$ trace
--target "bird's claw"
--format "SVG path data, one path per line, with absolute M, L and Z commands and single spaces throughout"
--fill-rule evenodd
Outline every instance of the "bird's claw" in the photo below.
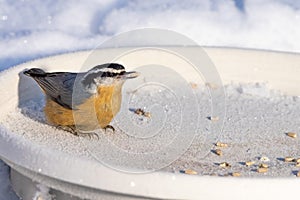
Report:
M 108 125 L 105 127 L 104 128 L 106 134 L 107 129 L 111 129 L 113 133 L 115 132 L 115 128 L 113 126 L 109 125 Z
M 55 127 L 58 129 L 60 129 L 68 132 L 76 136 L 81 137 L 89 137 L 89 139 L 93 139 L 95 136 L 98 140 L 99 138 L 99 137 L 97 133 L 93 132 L 82 132 L 77 129 L 76 128 L 74 125 L 66 126 L 62 126 L 60 125 Z

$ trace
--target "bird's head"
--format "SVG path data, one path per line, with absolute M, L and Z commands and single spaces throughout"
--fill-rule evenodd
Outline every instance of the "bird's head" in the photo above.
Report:
M 128 79 L 130 79 L 135 78 L 139 76 L 139 73 L 135 71 L 127 72 L 125 70 L 124 66 L 116 63 L 108 63 L 106 64 L 98 65 L 94 67 L 86 73 L 83 77 L 81 81 L 82 84 L 91 91 L 95 90 L 98 87 L 102 85 L 105 86 L 118 85 L 122 84 Z

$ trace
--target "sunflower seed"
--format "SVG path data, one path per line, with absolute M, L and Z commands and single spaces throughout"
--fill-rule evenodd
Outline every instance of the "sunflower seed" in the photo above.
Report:
M 231 165 L 230 164 L 226 162 L 223 162 L 218 165 L 221 167 L 225 167 L 223 168 L 227 167 L 231 167 Z
M 268 168 L 268 165 L 264 163 L 263 163 L 259 165 L 259 168 Z
M 268 170 L 268 168 L 258 168 L 257 171 L 259 173 L 266 173 Z
M 219 156 L 222 156 L 223 154 L 223 152 L 219 149 L 215 149 L 214 152 L 216 154 Z
M 284 160 L 286 162 L 291 162 L 295 159 L 292 157 L 285 157 Z
M 246 164 L 245 165 L 247 166 L 251 166 L 256 163 L 253 161 L 248 161 L 244 163 Z
M 288 131 L 287 136 L 294 138 L 298 137 L 297 136 L 297 134 L 293 132 L 289 132 Z
M 269 162 L 270 160 L 268 157 L 264 156 L 263 155 L 260 159 L 260 161 L 265 162 Z
M 240 177 L 241 175 L 242 174 L 238 172 L 234 172 L 230 174 L 234 177 Z
M 193 175 L 197 175 L 198 174 L 195 170 L 189 169 L 185 170 L 184 171 L 185 174 Z
M 215 145 L 218 147 L 228 147 L 228 144 L 220 142 L 217 142 Z

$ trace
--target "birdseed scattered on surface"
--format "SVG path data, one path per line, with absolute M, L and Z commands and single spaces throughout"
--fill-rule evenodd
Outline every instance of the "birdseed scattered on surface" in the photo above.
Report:
M 149 112 L 145 112 L 144 115 L 146 117 L 151 118 L 151 113 Z
M 179 172 L 191 175 L 197 175 L 198 174 L 195 170 L 189 169 L 185 170 L 182 170 Z
M 143 109 L 139 108 L 135 110 L 134 113 L 138 115 L 143 116 L 150 118 L 151 117 L 151 113 L 149 112 L 145 112 Z
M 293 132 L 289 132 L 288 131 L 287 136 L 294 138 L 298 137 L 297 136 L 297 134 Z
M 219 117 L 217 116 L 210 116 L 209 119 L 214 122 L 219 120 Z
M 228 147 L 228 144 L 220 142 L 218 142 L 214 144 L 218 147 Z
M 297 152 L 297 140 L 292 138 L 286 138 L 287 141 L 279 145 L 275 145 L 274 141 L 280 141 L 284 137 L 289 137 L 284 135 L 285 131 L 281 131 L 281 134 L 275 134 L 281 127 L 285 127 L 289 124 L 277 123 L 275 119 L 264 118 L 262 122 L 269 121 L 266 125 L 271 128 L 272 126 L 272 131 L 262 131 L 264 126 L 258 126 L 256 131 L 256 121 L 251 119 L 255 116 L 262 116 L 263 112 L 253 114 L 247 110 L 250 115 L 240 128 L 241 123 L 235 123 L 240 117 L 238 112 L 231 113 L 228 117 L 231 121 L 232 124 L 228 124 L 227 131 L 224 137 L 232 149 L 233 152 L 228 152 L 220 147 L 214 147 L 221 149 L 224 153 L 223 157 L 213 156 L 215 155 L 208 156 L 207 160 L 199 165 L 198 162 L 193 162 L 195 158 L 189 155 L 194 155 L 194 152 L 198 152 L 199 148 L 199 142 L 195 143 L 196 145 L 191 148 L 191 153 L 187 154 L 188 156 L 182 156 L 176 168 L 184 165 L 182 163 L 189 163 L 191 169 L 197 170 L 198 174 L 203 175 L 212 173 L 219 174 L 223 170 L 229 172 L 230 168 L 222 169 L 219 165 L 220 161 L 226 161 L 232 164 L 238 161 L 248 161 L 253 164 L 249 164 L 245 166 L 237 166 L 236 170 L 239 170 L 242 174 L 242 176 L 260 176 L 261 174 L 249 172 L 253 170 L 256 170 L 261 162 L 256 156 L 267 155 L 271 160 L 271 164 L 267 163 L 271 167 L 268 176 L 280 177 L 283 176 L 295 176 L 295 172 L 291 173 L 292 168 L 296 166 L 296 162 L 288 163 L 283 163 L 285 155 L 295 155 Z M 49 134 L 45 130 L 45 134 L 43 128 L 37 130 L 37 132 L 33 126 L 34 130 L 32 132 L 26 131 L 25 137 L 40 144 L 49 146 L 52 148 L 60 148 L 73 156 L 75 152 L 80 152 L 85 156 L 90 156 L 89 152 L 85 154 L 85 150 L 81 150 L 77 145 L 78 141 L 74 139 L 74 142 L 72 137 L 64 137 L 64 134 L 57 134 L 53 130 L 53 134 Z M 242 108 L 248 109 L 250 106 L 252 110 L 258 110 L 251 107 L 254 103 L 250 101 L 242 99 L 242 101 L 238 104 L 245 105 L 241 103 L 248 103 Z M 236 133 L 244 130 L 248 125 L 249 122 L 249 129 L 252 134 L 246 134 L 242 137 Z M 14 123 L 18 120 L 13 120 L 13 122 L 8 121 L 7 124 L 12 126 L 16 132 L 22 128 L 21 126 L 15 126 Z M 17 125 L 20 125 L 25 126 L 26 130 L 31 130 L 32 124 L 24 123 L 28 121 L 23 121 L 25 122 Z M 133 108 L 142 108 L 146 103 L 142 102 L 142 105 L 133 104 Z M 297 131 L 297 123 L 292 126 L 288 126 L 292 130 Z M 204 121 L 208 124 L 203 125 L 203 131 L 211 122 L 207 119 Z M 280 154 L 283 161 L 279 162 L 274 158 Z M 299 113 L 300 113 L 300 97 L 297 103 L 299 108 L 299 112 L 295 108 L 295 113 Z M 237 143 L 230 138 L 237 138 L 241 139 L 241 142 Z M 209 140 L 208 149 L 210 145 L 215 145 L 211 143 L 218 140 Z M 256 101 L 260 102 L 259 106 L 266 102 L 259 99 Z M 18 115 L 12 119 L 23 119 L 23 114 L 22 118 Z M 122 138 L 119 142 L 127 141 L 124 144 L 127 145 L 128 141 Z M 270 103 L 268 108 L 273 109 L 274 105 Z M 66 145 L 70 138 L 72 145 Z M 140 117 L 134 113 L 135 109 L 134 109 L 131 115 Z M 258 135 L 262 137 L 259 137 L 255 134 L 262 132 L 263 135 Z M 285 123 L 292 122 L 289 117 Z M 205 112 L 205 117 L 209 116 L 209 112 Z M 52 140 L 52 135 L 55 135 L 55 140 Z M 232 111 L 237 109 L 232 109 L 236 107 L 230 107 Z M 112 139 L 118 139 L 118 137 L 112 137 Z M 139 149 L 142 145 L 138 144 Z M 43 127 L 42 124 L 37 127 Z M 34 134 L 40 132 L 43 134 Z M 283 111 L 289 112 L 288 109 Z M 259 164 L 252 166 L 254 163 Z M 55 143 L 56 139 L 59 143 Z M 291 117 L 291 114 L 286 116 Z M 281 106 L 285 109 L 287 107 Z M 171 128 L 166 130 L 172 130 Z M 207 131 L 208 134 L 211 131 Z M 233 167 L 236 167 L 235 163 Z M 185 166 L 183 169 L 187 169 Z M 300 168 L 295 168 L 299 170 Z M 242 117 L 246 117 L 246 115 Z M 202 141 L 202 139 L 198 141 Z M 252 167 L 245 167 L 250 166 Z
M 240 177 L 241 175 L 242 174 L 238 172 L 234 172 L 230 174 L 234 177 Z
M 216 155 L 221 156 L 223 155 L 223 152 L 219 149 L 215 149 L 214 152 Z
M 268 168 L 268 165 L 264 163 L 263 163 L 259 165 L 259 168 Z
M 251 166 L 256 163 L 255 162 L 255 161 L 249 161 L 245 162 L 245 165 L 247 166 Z
M 284 158 L 285 163 L 286 162 L 293 162 L 294 160 L 294 158 L 292 157 L 288 157 L 290 156 Z
M 227 167 L 231 167 L 231 165 L 230 164 L 226 162 L 223 162 L 218 165 L 221 167 L 225 167 L 223 168 Z
M 269 162 L 270 160 L 268 157 L 264 156 L 263 155 L 260 159 L 260 161 L 265 162 Z
M 268 170 L 268 168 L 258 168 L 257 171 L 259 173 L 266 173 Z
M 133 112 L 138 115 L 143 115 L 144 111 L 140 108 L 137 109 Z

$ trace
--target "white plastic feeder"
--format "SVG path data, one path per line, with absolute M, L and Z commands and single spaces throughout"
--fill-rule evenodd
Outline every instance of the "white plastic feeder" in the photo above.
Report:
M 48 193 L 55 196 L 57 200 L 64 199 L 147 199 L 227 199 L 281 199 L 299 188 L 300 180 L 288 178 L 283 179 L 269 178 L 260 179 L 256 178 L 232 178 L 200 176 L 193 176 L 163 172 L 158 172 L 139 174 L 123 173 L 104 166 L 98 162 L 88 159 L 83 156 L 76 156 L 68 154 L 57 149 L 50 149 L 12 132 L 9 127 L 2 126 L 0 130 L 0 156 L 11 168 L 11 179 L 12 185 L 17 194 L 24 200 L 39 199 L 46 199 L 45 194 Z M 216 66 L 224 84 L 234 81 L 241 82 L 266 81 L 274 88 L 291 95 L 300 95 L 299 87 L 300 83 L 300 56 L 295 54 L 237 49 L 215 48 L 205 48 L 205 50 Z M 32 87 L 37 87 L 32 80 L 22 78 L 19 74 L 22 70 L 31 66 L 44 66 L 49 70 L 74 71 L 78 70 L 90 52 L 86 51 L 45 58 L 20 65 L 0 73 L 0 107 L 1 111 L 0 120 L 4 120 L 7 113 L 14 112 L 18 106 L 35 96 L 37 90 L 32 90 Z

